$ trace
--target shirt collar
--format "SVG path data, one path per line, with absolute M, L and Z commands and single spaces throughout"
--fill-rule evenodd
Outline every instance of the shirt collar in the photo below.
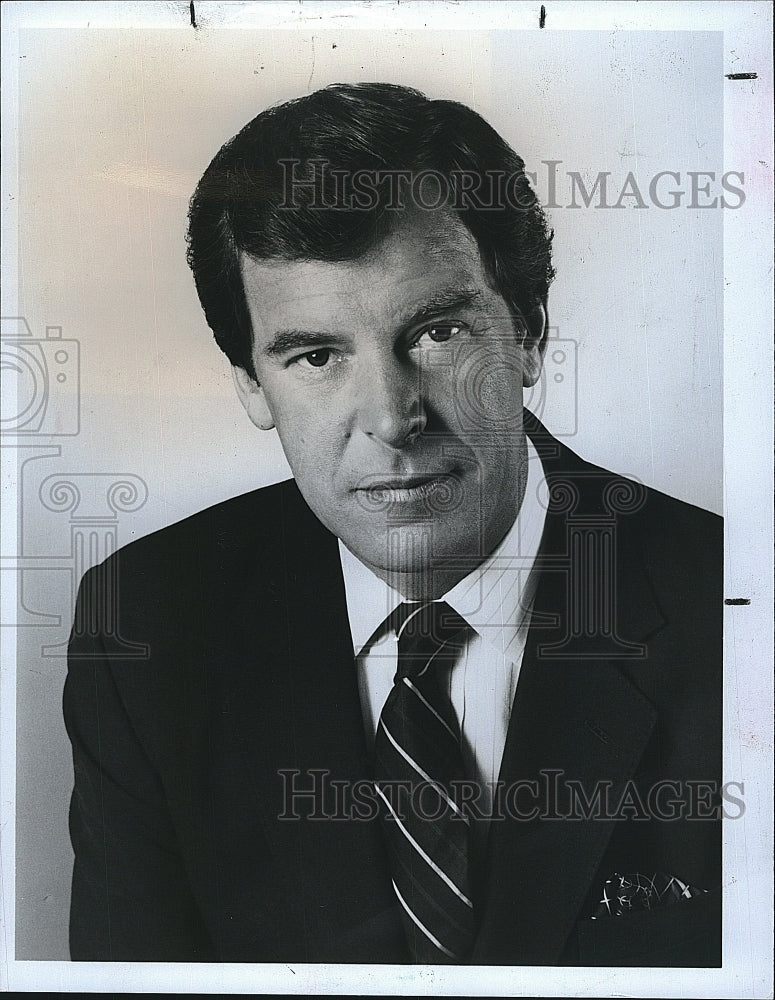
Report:
M 543 531 L 545 511 L 539 500 L 544 478 L 541 461 L 530 438 L 526 436 L 528 455 L 528 477 L 523 501 L 517 518 L 499 545 L 483 563 L 464 578 L 443 597 L 483 638 L 506 657 L 528 620 L 535 589 L 535 575 L 532 571 Z M 350 552 L 340 540 L 339 545 L 354 654 L 358 656 L 370 638 L 385 619 L 405 598 L 378 577 Z
M 404 599 L 402 595 L 377 576 L 349 551 L 339 539 L 340 554 L 345 586 L 347 608 L 355 656 L 358 656 L 374 632 Z

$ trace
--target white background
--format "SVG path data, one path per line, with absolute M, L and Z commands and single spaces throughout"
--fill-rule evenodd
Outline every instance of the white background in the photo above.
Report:
M 548 394 L 540 412 L 549 428 L 564 434 L 577 401 L 578 423 L 567 443 L 585 457 L 728 517 L 727 595 L 751 597 L 750 608 L 727 608 L 727 779 L 746 780 L 746 818 L 728 825 L 725 969 L 687 973 L 686 987 L 695 995 L 763 996 L 769 903 L 766 819 L 772 803 L 761 770 L 767 766 L 771 700 L 765 619 L 769 590 L 769 310 L 766 302 L 771 168 L 765 128 L 772 94 L 770 56 L 754 37 L 769 38 L 766 4 L 548 4 L 546 29 L 538 29 L 537 4 L 298 5 L 196 4 L 198 30 L 189 25 L 189 4 L 7 4 L 4 67 L 11 124 L 5 142 L 18 141 L 18 172 L 5 166 L 5 220 L 17 224 L 18 250 L 7 243 L 3 315 L 24 315 L 36 337 L 55 324 L 81 347 L 81 431 L 61 440 L 61 455 L 30 463 L 16 496 L 24 521 L 23 551 L 56 558 L 68 555 L 69 520 L 41 507 L 36 486 L 50 473 L 133 473 L 148 485 L 148 502 L 118 523 L 122 543 L 227 497 L 289 475 L 275 435 L 261 435 L 248 422 L 233 392 L 228 364 L 211 340 L 184 260 L 185 206 L 197 179 L 222 142 L 266 106 L 336 81 L 380 79 L 417 86 L 430 96 L 462 100 L 483 114 L 537 171 L 539 195 L 546 193 L 544 160 L 560 160 L 558 202 L 571 200 L 565 171 L 609 172 L 614 202 L 628 171 L 633 171 L 645 196 L 656 171 L 691 171 L 745 171 L 746 204 L 738 210 L 648 209 L 554 209 L 556 281 L 549 298 L 555 336 L 575 342 L 579 376 Z M 13 789 L 13 692 L 18 692 L 16 869 L 10 825 L 6 823 L 2 875 L 8 986 L 59 983 L 70 988 L 245 989 L 241 970 L 150 973 L 148 967 L 79 967 L 10 959 L 66 959 L 66 917 L 70 864 L 65 815 L 72 777 L 60 706 L 65 659 L 40 656 L 40 647 L 66 638 L 72 598 L 66 572 L 24 574 L 27 606 L 62 616 L 61 627 L 18 629 L 18 671 L 13 676 L 13 648 L 4 648 L 3 787 Z M 680 974 L 545 970 L 492 971 L 468 981 L 465 970 L 433 978 L 402 968 L 393 979 L 330 969 L 329 990 L 432 991 L 671 995 L 683 988 Z M 249 988 L 304 990 L 304 973 L 265 968 Z M 723 74 L 758 69 L 758 81 L 728 81 Z M 12 472 L 2 482 L 12 498 Z M 3 790 L 4 811 L 14 796 Z

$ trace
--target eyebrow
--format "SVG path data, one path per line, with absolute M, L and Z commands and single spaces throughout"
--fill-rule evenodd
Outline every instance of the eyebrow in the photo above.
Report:
M 481 290 L 456 288 L 442 289 L 435 293 L 419 307 L 415 309 L 397 325 L 402 334 L 408 329 L 426 322 L 441 314 L 479 304 L 483 298 Z M 344 338 L 340 334 L 296 329 L 279 330 L 262 351 L 267 357 L 276 357 L 298 350 L 311 351 L 342 342 Z
M 263 353 L 270 357 L 280 356 L 296 350 L 303 349 L 307 351 L 312 351 L 342 340 L 337 335 L 328 333 L 291 329 L 277 332 L 273 338 L 263 349 Z
M 478 289 L 464 289 L 456 288 L 443 289 L 435 293 L 400 324 L 400 329 L 405 330 L 428 321 L 437 315 L 481 304 L 483 293 Z

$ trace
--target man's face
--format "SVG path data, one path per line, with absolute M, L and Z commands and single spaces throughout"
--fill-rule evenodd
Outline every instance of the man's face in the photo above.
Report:
M 522 425 L 522 391 L 539 377 L 545 314 L 536 309 L 524 329 L 516 329 L 505 301 L 489 286 L 474 238 L 454 214 L 421 211 L 405 215 L 382 242 L 360 259 L 344 262 L 242 260 L 245 290 L 254 332 L 253 356 L 258 382 L 235 368 L 236 387 L 253 422 L 264 429 L 275 425 L 298 486 L 314 514 L 362 561 L 408 597 L 438 597 L 492 551 L 512 524 L 523 498 L 527 456 Z

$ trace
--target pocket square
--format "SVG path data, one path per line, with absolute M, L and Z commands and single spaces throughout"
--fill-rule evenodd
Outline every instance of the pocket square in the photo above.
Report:
M 689 899 L 707 892 L 707 890 L 692 886 L 674 876 L 659 872 L 650 876 L 639 873 L 623 874 L 616 873 L 604 883 L 595 912 L 591 919 L 620 916 L 637 911 L 651 910 Z

